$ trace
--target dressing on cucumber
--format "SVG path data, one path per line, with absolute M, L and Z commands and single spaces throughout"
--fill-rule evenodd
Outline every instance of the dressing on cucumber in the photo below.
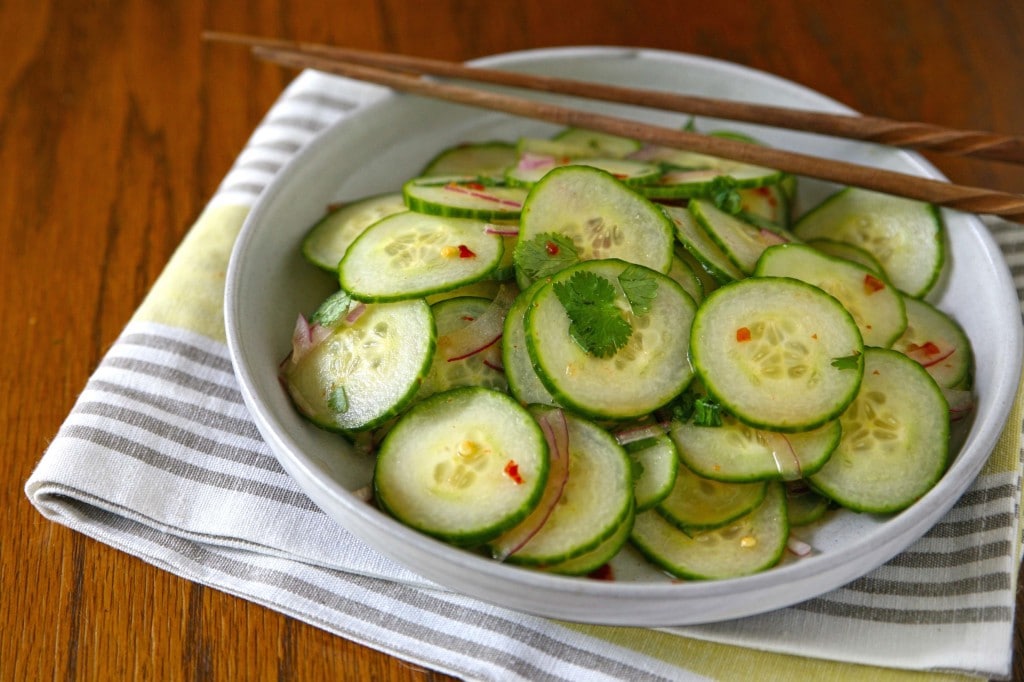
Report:
M 798 179 L 786 174 L 571 127 L 550 138 L 465 143 L 443 150 L 397 193 L 374 195 L 333 213 L 308 232 L 301 249 L 311 264 L 336 273 L 340 287 L 307 319 L 300 315 L 280 377 L 298 411 L 314 424 L 340 433 L 377 460 L 372 483 L 380 509 L 429 536 L 508 563 L 564 575 L 585 575 L 602 568 L 629 542 L 658 567 L 681 579 L 724 579 L 768 569 L 780 561 L 792 525 L 826 523 L 837 506 L 872 513 L 898 512 L 928 492 L 949 463 L 949 424 L 972 410 L 970 341 L 952 318 L 919 298 L 935 283 L 943 262 L 942 223 L 934 207 L 844 188 L 790 226 Z

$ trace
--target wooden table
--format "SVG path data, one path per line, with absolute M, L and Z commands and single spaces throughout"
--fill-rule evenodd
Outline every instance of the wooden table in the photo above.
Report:
M 122 328 L 270 104 L 293 74 L 252 60 L 243 50 L 202 44 L 199 35 L 210 28 L 457 59 L 525 48 L 575 44 L 643 46 L 703 54 L 766 70 L 810 86 L 867 113 L 1024 134 L 1024 4 L 1017 0 L 772 0 L 767 2 L 522 0 L 506 3 L 394 0 L 268 0 L 251 4 L 228 0 L 155 2 L 112 0 L 104 2 L 0 2 L 0 270 L 4 287 L 2 329 L 7 360 L 0 364 L 2 518 L 0 533 L 0 679 L 436 679 L 443 678 L 237 598 L 193 584 L 43 519 L 26 500 L 22 486 L 102 355 Z M 1024 189 L 1024 168 L 935 157 L 936 164 L 954 181 L 1013 191 Z M 1024 677 L 1023 637 L 1017 627 L 1017 674 Z

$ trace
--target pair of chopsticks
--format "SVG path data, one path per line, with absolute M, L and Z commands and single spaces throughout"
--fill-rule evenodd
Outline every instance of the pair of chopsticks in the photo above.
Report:
M 1024 138 L 977 131 L 961 131 L 923 123 L 909 123 L 874 117 L 849 116 L 706 98 L 654 90 L 645 90 L 500 70 L 464 66 L 457 63 L 337 47 L 207 31 L 203 36 L 205 40 L 249 46 L 256 57 L 293 69 L 313 69 L 382 85 L 396 90 L 569 126 L 595 130 L 823 180 L 918 200 L 961 211 L 998 216 L 1024 224 L 1024 196 L 980 188 L 955 185 L 946 182 L 687 131 L 662 127 L 491 91 L 487 91 L 421 77 L 427 75 L 518 88 L 746 122 L 896 146 L 1012 163 L 1024 163 Z

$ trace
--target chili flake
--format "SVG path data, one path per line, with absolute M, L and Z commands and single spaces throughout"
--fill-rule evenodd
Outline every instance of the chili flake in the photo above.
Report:
M 741 327 L 736 330 L 736 342 L 746 342 L 751 340 L 751 333 L 748 327 Z
M 864 288 L 866 293 L 872 294 L 885 288 L 885 284 L 883 281 L 871 274 L 866 274 L 864 277 Z
M 477 255 L 463 243 L 458 246 L 458 253 L 459 257 L 464 259 L 469 258 L 473 258 Z
M 525 481 L 519 472 L 518 463 L 514 460 L 509 460 L 505 466 L 504 473 L 517 484 L 521 484 Z

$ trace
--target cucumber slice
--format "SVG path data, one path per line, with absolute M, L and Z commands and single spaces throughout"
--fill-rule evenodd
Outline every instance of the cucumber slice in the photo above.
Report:
M 695 302 L 699 303 L 703 301 L 703 298 L 719 287 L 719 283 L 703 265 L 680 243 L 675 247 L 675 256 L 681 261 L 686 264 L 697 278 L 701 286 L 701 296 L 699 300 L 695 298 Z
M 864 267 L 876 274 L 884 274 L 884 270 L 875 257 L 865 250 L 851 244 L 824 238 L 819 238 L 806 242 L 806 244 L 827 255 L 851 261 Z
M 829 197 L 797 221 L 793 231 L 803 240 L 829 238 L 855 245 L 871 253 L 879 262 L 893 285 L 915 299 L 924 296 L 938 280 L 945 258 L 944 225 L 939 209 L 934 205 L 855 188 L 845 188 Z
M 723 284 L 745 278 L 745 274 L 737 267 L 699 224 L 688 209 L 670 205 L 661 205 L 662 209 L 673 223 L 676 237 L 687 253 L 696 260 L 717 284 Z
M 290 396 L 300 412 L 322 428 L 341 431 L 357 431 L 371 429 L 394 417 L 412 400 L 429 370 L 436 346 L 434 321 L 428 305 L 421 299 L 369 306 L 352 322 L 340 321 L 324 335 L 313 334 L 321 339 L 310 348 L 295 349 L 282 366 L 282 378 Z
M 624 159 L 588 157 L 578 158 L 558 157 L 533 153 L 524 153 L 514 167 L 507 170 L 504 177 L 510 186 L 530 188 L 554 168 L 571 165 L 592 167 L 605 171 L 626 185 L 635 186 L 652 182 L 663 173 L 658 165 Z
M 513 302 L 505 318 L 502 340 L 502 360 L 509 390 L 522 404 L 535 404 L 554 405 L 555 401 L 537 375 L 528 352 L 524 322 L 526 311 L 536 293 L 546 282 L 539 279 L 525 291 L 520 293 Z
M 604 171 L 584 166 L 565 166 L 551 171 L 531 189 L 521 215 L 519 239 L 524 242 L 544 234 L 557 233 L 572 239 L 581 260 L 616 258 L 645 266 L 663 273 L 668 271 L 672 260 L 673 234 L 671 222 L 657 207 Z M 517 259 L 517 276 L 524 289 L 534 278 Z
M 675 443 L 666 434 L 662 433 L 636 441 L 626 443 L 624 447 L 633 465 L 634 477 L 634 493 L 638 512 L 645 511 L 654 507 L 664 500 L 671 492 L 677 478 L 679 463 L 679 457 Z
M 546 571 L 552 573 L 577 576 L 586 575 L 596 571 L 613 559 L 629 541 L 635 519 L 635 504 L 632 504 L 628 515 L 620 524 L 613 534 L 595 548 L 577 557 L 545 567 Z
M 554 140 L 558 142 L 584 148 L 590 150 L 589 156 L 598 156 L 614 158 L 622 158 L 640 149 L 640 142 L 634 139 L 602 132 L 573 127 L 565 129 L 554 136 Z
M 687 386 L 693 375 L 686 353 L 690 327 L 696 307 L 692 299 L 670 278 L 655 271 L 618 260 L 586 261 L 561 271 L 537 291 L 524 319 L 527 349 L 540 380 L 558 403 L 595 418 L 626 419 L 645 415 L 669 402 Z M 559 287 L 573 288 L 576 275 L 587 275 L 605 282 L 613 290 L 615 313 L 631 330 L 627 342 L 610 356 L 600 357 L 587 351 L 577 339 L 574 324 L 559 297 Z M 638 313 L 631 307 L 621 282 L 626 273 L 639 269 L 655 292 L 648 311 Z
M 667 275 L 678 283 L 691 298 L 698 304 L 704 299 L 704 286 L 703 281 L 695 271 L 693 261 L 684 260 L 677 251 L 674 256 L 672 261 L 672 265 Z
M 684 464 L 680 463 L 674 485 L 668 496 L 656 506 L 657 511 L 673 525 L 689 533 L 723 526 L 747 514 L 761 503 L 765 495 L 766 485 L 763 481 L 742 483 L 715 481 L 699 475 Z
M 526 189 L 519 187 L 509 187 L 492 180 L 475 176 L 448 176 L 436 177 L 430 176 L 411 179 L 403 185 L 404 200 L 410 210 L 433 215 L 472 218 L 482 220 L 513 220 L 518 218 L 527 194 Z
M 789 229 L 791 221 L 791 211 L 789 197 L 783 187 L 784 179 L 780 178 L 779 182 L 754 188 L 741 188 L 737 190 L 741 198 L 741 214 L 749 221 L 763 220 L 781 228 Z
M 901 352 L 921 364 L 942 388 L 969 388 L 971 384 L 971 372 L 973 364 L 973 350 L 967 335 L 954 319 L 928 302 L 906 296 L 904 301 L 908 317 L 908 324 L 904 334 L 892 345 L 893 349 Z
M 441 352 L 435 352 L 431 367 L 421 386 L 417 399 L 421 400 L 431 395 L 457 387 L 475 385 L 494 390 L 506 391 L 507 384 L 501 363 L 501 345 L 497 342 L 467 357 L 448 358 Z M 475 321 L 493 305 L 493 301 L 487 298 L 466 296 L 447 299 L 431 306 L 431 310 L 435 320 L 438 349 L 442 348 L 447 337 Z
M 786 434 L 749 427 L 728 415 L 724 415 L 720 427 L 708 427 L 676 421 L 672 423 L 670 434 L 678 449 L 680 457 L 687 466 L 703 477 L 730 482 L 746 482 L 758 480 L 796 480 L 821 469 L 839 442 L 841 431 L 839 421 L 835 420 L 810 431 Z
M 494 299 L 497 295 L 501 286 L 501 282 L 495 279 L 482 279 L 448 290 L 432 294 L 425 296 L 426 301 L 432 305 L 447 299 L 465 296 L 473 296 Z
M 630 540 L 647 558 L 673 575 L 685 579 L 724 579 L 753 574 L 776 565 L 782 558 L 789 535 L 785 494 L 780 483 L 774 482 L 767 485 L 766 495 L 760 505 L 748 514 L 721 528 L 699 532 L 689 535 L 678 529 L 653 510 L 637 515 Z
M 630 464 L 625 452 L 612 436 L 594 423 L 566 413 L 569 454 L 569 475 L 560 499 L 545 524 L 528 542 L 505 560 L 510 563 L 534 566 L 552 566 L 583 555 L 598 547 L 618 530 L 633 509 L 633 484 Z
M 303 240 L 301 250 L 305 258 L 311 263 L 319 268 L 331 273 L 337 274 L 338 265 L 351 243 L 370 225 L 387 216 L 407 210 L 401 193 L 389 193 L 366 198 L 334 207 L 309 230 Z
M 831 503 L 829 499 L 809 489 L 805 488 L 797 491 L 787 489 L 787 510 L 788 520 L 791 527 L 804 526 L 815 522 L 821 519 L 829 509 Z
M 539 426 L 527 411 L 506 394 L 477 387 L 465 387 L 434 395 L 410 409 L 393 427 L 381 444 L 373 477 L 377 503 L 398 520 L 429 535 L 457 545 L 470 546 L 485 543 L 522 520 L 538 502 L 548 473 L 548 447 Z
M 682 199 L 703 197 L 707 196 L 717 177 L 728 176 L 735 181 L 737 189 L 751 189 L 776 184 L 781 180 L 782 174 L 778 171 L 752 166 L 736 167 L 726 174 L 715 168 L 690 168 L 668 169 L 639 188 L 644 195 L 653 199 Z
M 831 459 L 820 471 L 808 478 L 809 483 L 819 492 L 841 505 L 858 511 L 876 513 L 891 513 L 907 508 L 928 491 L 945 471 L 949 460 L 949 408 L 940 388 L 922 367 L 899 352 L 885 349 L 867 348 L 864 354 L 864 379 L 857 398 L 841 417 L 843 436 Z
M 759 260 L 754 274 L 760 276 L 792 277 L 819 287 L 839 300 L 856 321 L 865 346 L 889 347 L 902 335 L 907 326 L 907 314 L 902 295 L 886 281 L 884 275 L 874 273 L 855 263 L 826 255 L 809 246 L 797 244 L 787 244 L 768 248 Z
M 517 155 L 515 145 L 504 141 L 481 142 L 461 144 L 445 149 L 427 163 L 420 175 L 425 176 L 472 176 L 501 177 L 507 168 L 515 165 Z
M 498 235 L 488 233 L 486 222 L 472 219 L 433 216 L 410 211 L 387 217 L 371 226 L 351 245 L 339 266 L 339 279 L 341 287 L 357 299 L 365 301 L 388 301 L 419 297 L 456 288 L 487 277 L 496 269 L 503 255 L 503 241 Z
M 764 250 L 771 246 L 797 241 L 793 236 L 781 232 L 758 227 L 718 209 L 711 201 L 700 199 L 689 202 L 689 210 L 698 224 L 741 272 L 748 275 L 754 271 L 758 260 Z
M 776 431 L 791 432 L 810 430 L 835 418 L 855 399 L 864 369 L 859 359 L 865 349 L 854 319 L 837 300 L 817 287 L 790 278 L 752 277 L 723 286 L 707 297 L 697 312 L 691 335 L 691 361 L 710 394 L 720 401 L 727 411 L 750 426 Z

